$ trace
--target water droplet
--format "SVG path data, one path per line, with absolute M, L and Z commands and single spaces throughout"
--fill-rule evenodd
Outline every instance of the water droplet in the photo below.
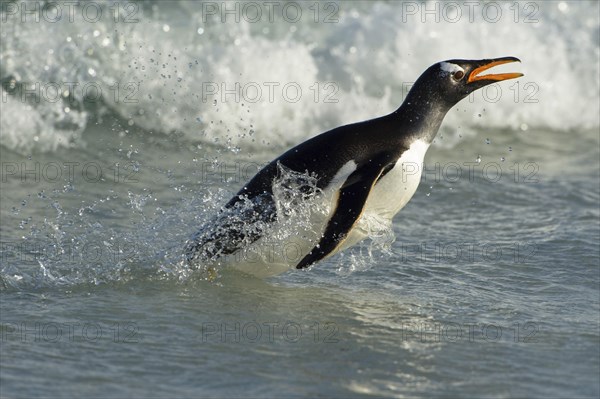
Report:
M 426 193 L 426 196 L 429 197 L 431 193 Z
M 505 157 L 501 157 L 500 159 L 502 163 L 503 162 L 505 161 Z
M 477 159 L 476 157 L 476 162 L 479 163 L 481 162 L 481 155 L 478 154 Z
M 213 102 L 213 106 L 216 106 L 217 105 L 217 101 L 216 98 Z
M 204 33 L 204 29 L 201 27 L 197 29 L 197 33 L 200 35 L 202 35 Z
M 488 146 L 491 142 L 492 141 L 488 138 L 486 138 L 486 144 L 488 144 Z
M 509 153 L 510 152 L 512 152 L 512 148 L 510 145 L 508 148 Z
M 559 11 L 563 12 L 563 13 L 567 11 L 569 7 L 567 3 L 565 2 L 559 2 L 557 6 L 559 10 Z
M 170 30 L 170 26 L 168 24 L 164 24 L 162 28 L 164 32 L 169 32 Z

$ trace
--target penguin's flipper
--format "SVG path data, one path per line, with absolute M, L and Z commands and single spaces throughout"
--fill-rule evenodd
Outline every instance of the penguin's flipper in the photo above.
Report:
M 375 184 L 382 174 L 390 170 L 391 161 L 391 156 L 384 154 L 370 161 L 353 172 L 347 179 L 339 190 L 336 208 L 334 213 L 328 222 L 324 233 L 317 245 L 296 265 L 297 269 L 305 268 L 322 259 L 334 251 L 337 247 L 343 243 L 349 232 L 360 217 L 370 193 Z

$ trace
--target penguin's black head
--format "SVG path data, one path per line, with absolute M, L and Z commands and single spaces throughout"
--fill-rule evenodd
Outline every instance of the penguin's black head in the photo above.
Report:
M 478 60 L 461 60 L 457 59 L 440 62 L 427 69 L 416 82 L 414 88 L 420 91 L 424 89 L 434 101 L 445 103 L 448 108 L 453 106 L 472 92 L 489 84 L 509 79 L 516 78 L 523 76 L 521 73 L 505 73 L 480 75 L 486 70 L 498 65 L 514 62 L 520 62 L 519 58 L 511 57 L 502 57 L 502 58 Z

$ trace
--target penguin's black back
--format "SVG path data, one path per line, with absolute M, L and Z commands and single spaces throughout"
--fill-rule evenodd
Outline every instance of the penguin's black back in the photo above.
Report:
M 328 185 L 339 170 L 350 161 L 354 161 L 358 168 L 371 160 L 385 154 L 392 160 L 398 159 L 404 150 L 408 148 L 407 135 L 400 131 L 397 121 L 392 114 L 378 118 L 338 127 L 314 137 L 289 150 L 268 164 L 249 181 L 225 207 L 230 207 L 242 197 L 251 199 L 257 196 L 267 193 L 272 194 L 272 184 L 278 173 L 278 164 L 299 173 L 309 173 L 317 177 L 317 187 L 322 189 Z

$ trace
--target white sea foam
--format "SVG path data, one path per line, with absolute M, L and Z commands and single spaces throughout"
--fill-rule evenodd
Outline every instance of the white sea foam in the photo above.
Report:
M 567 130 L 593 129 L 599 127 L 599 82 L 598 4 L 594 2 L 571 3 L 566 11 L 552 2 L 535 3 L 539 9 L 534 14 L 521 3 L 518 16 L 510 3 L 501 3 L 503 18 L 493 23 L 478 10 L 470 18 L 466 8 L 454 23 L 443 12 L 439 22 L 423 11 L 436 8 L 436 2 L 420 4 L 416 15 L 408 14 L 406 2 L 340 2 L 337 23 L 313 23 L 307 7 L 302 20 L 296 24 L 280 18 L 272 22 L 265 18 L 258 22 L 206 19 L 199 4 L 159 2 L 139 7 L 134 24 L 110 17 L 92 23 L 76 16 L 72 23 L 66 17 L 56 23 L 21 21 L 21 17 L 3 13 L 0 77 L 3 81 L 1 125 L 3 146 L 22 152 L 34 150 L 51 151 L 60 146 L 79 145 L 82 134 L 92 117 L 107 111 L 144 129 L 161 132 L 182 132 L 190 141 L 216 142 L 234 149 L 274 143 L 285 147 L 332 127 L 392 112 L 401 102 L 410 85 L 426 67 L 441 60 L 456 58 L 477 59 L 511 55 L 519 57 L 523 63 L 506 66 L 525 73 L 523 78 L 496 85 L 460 103 L 448 116 L 443 128 L 450 139 L 458 128 L 463 136 L 484 126 L 517 129 L 523 126 Z M 40 102 L 21 90 L 37 82 Z M 52 97 L 56 83 L 64 96 Z M 103 4 L 107 16 L 112 2 Z

